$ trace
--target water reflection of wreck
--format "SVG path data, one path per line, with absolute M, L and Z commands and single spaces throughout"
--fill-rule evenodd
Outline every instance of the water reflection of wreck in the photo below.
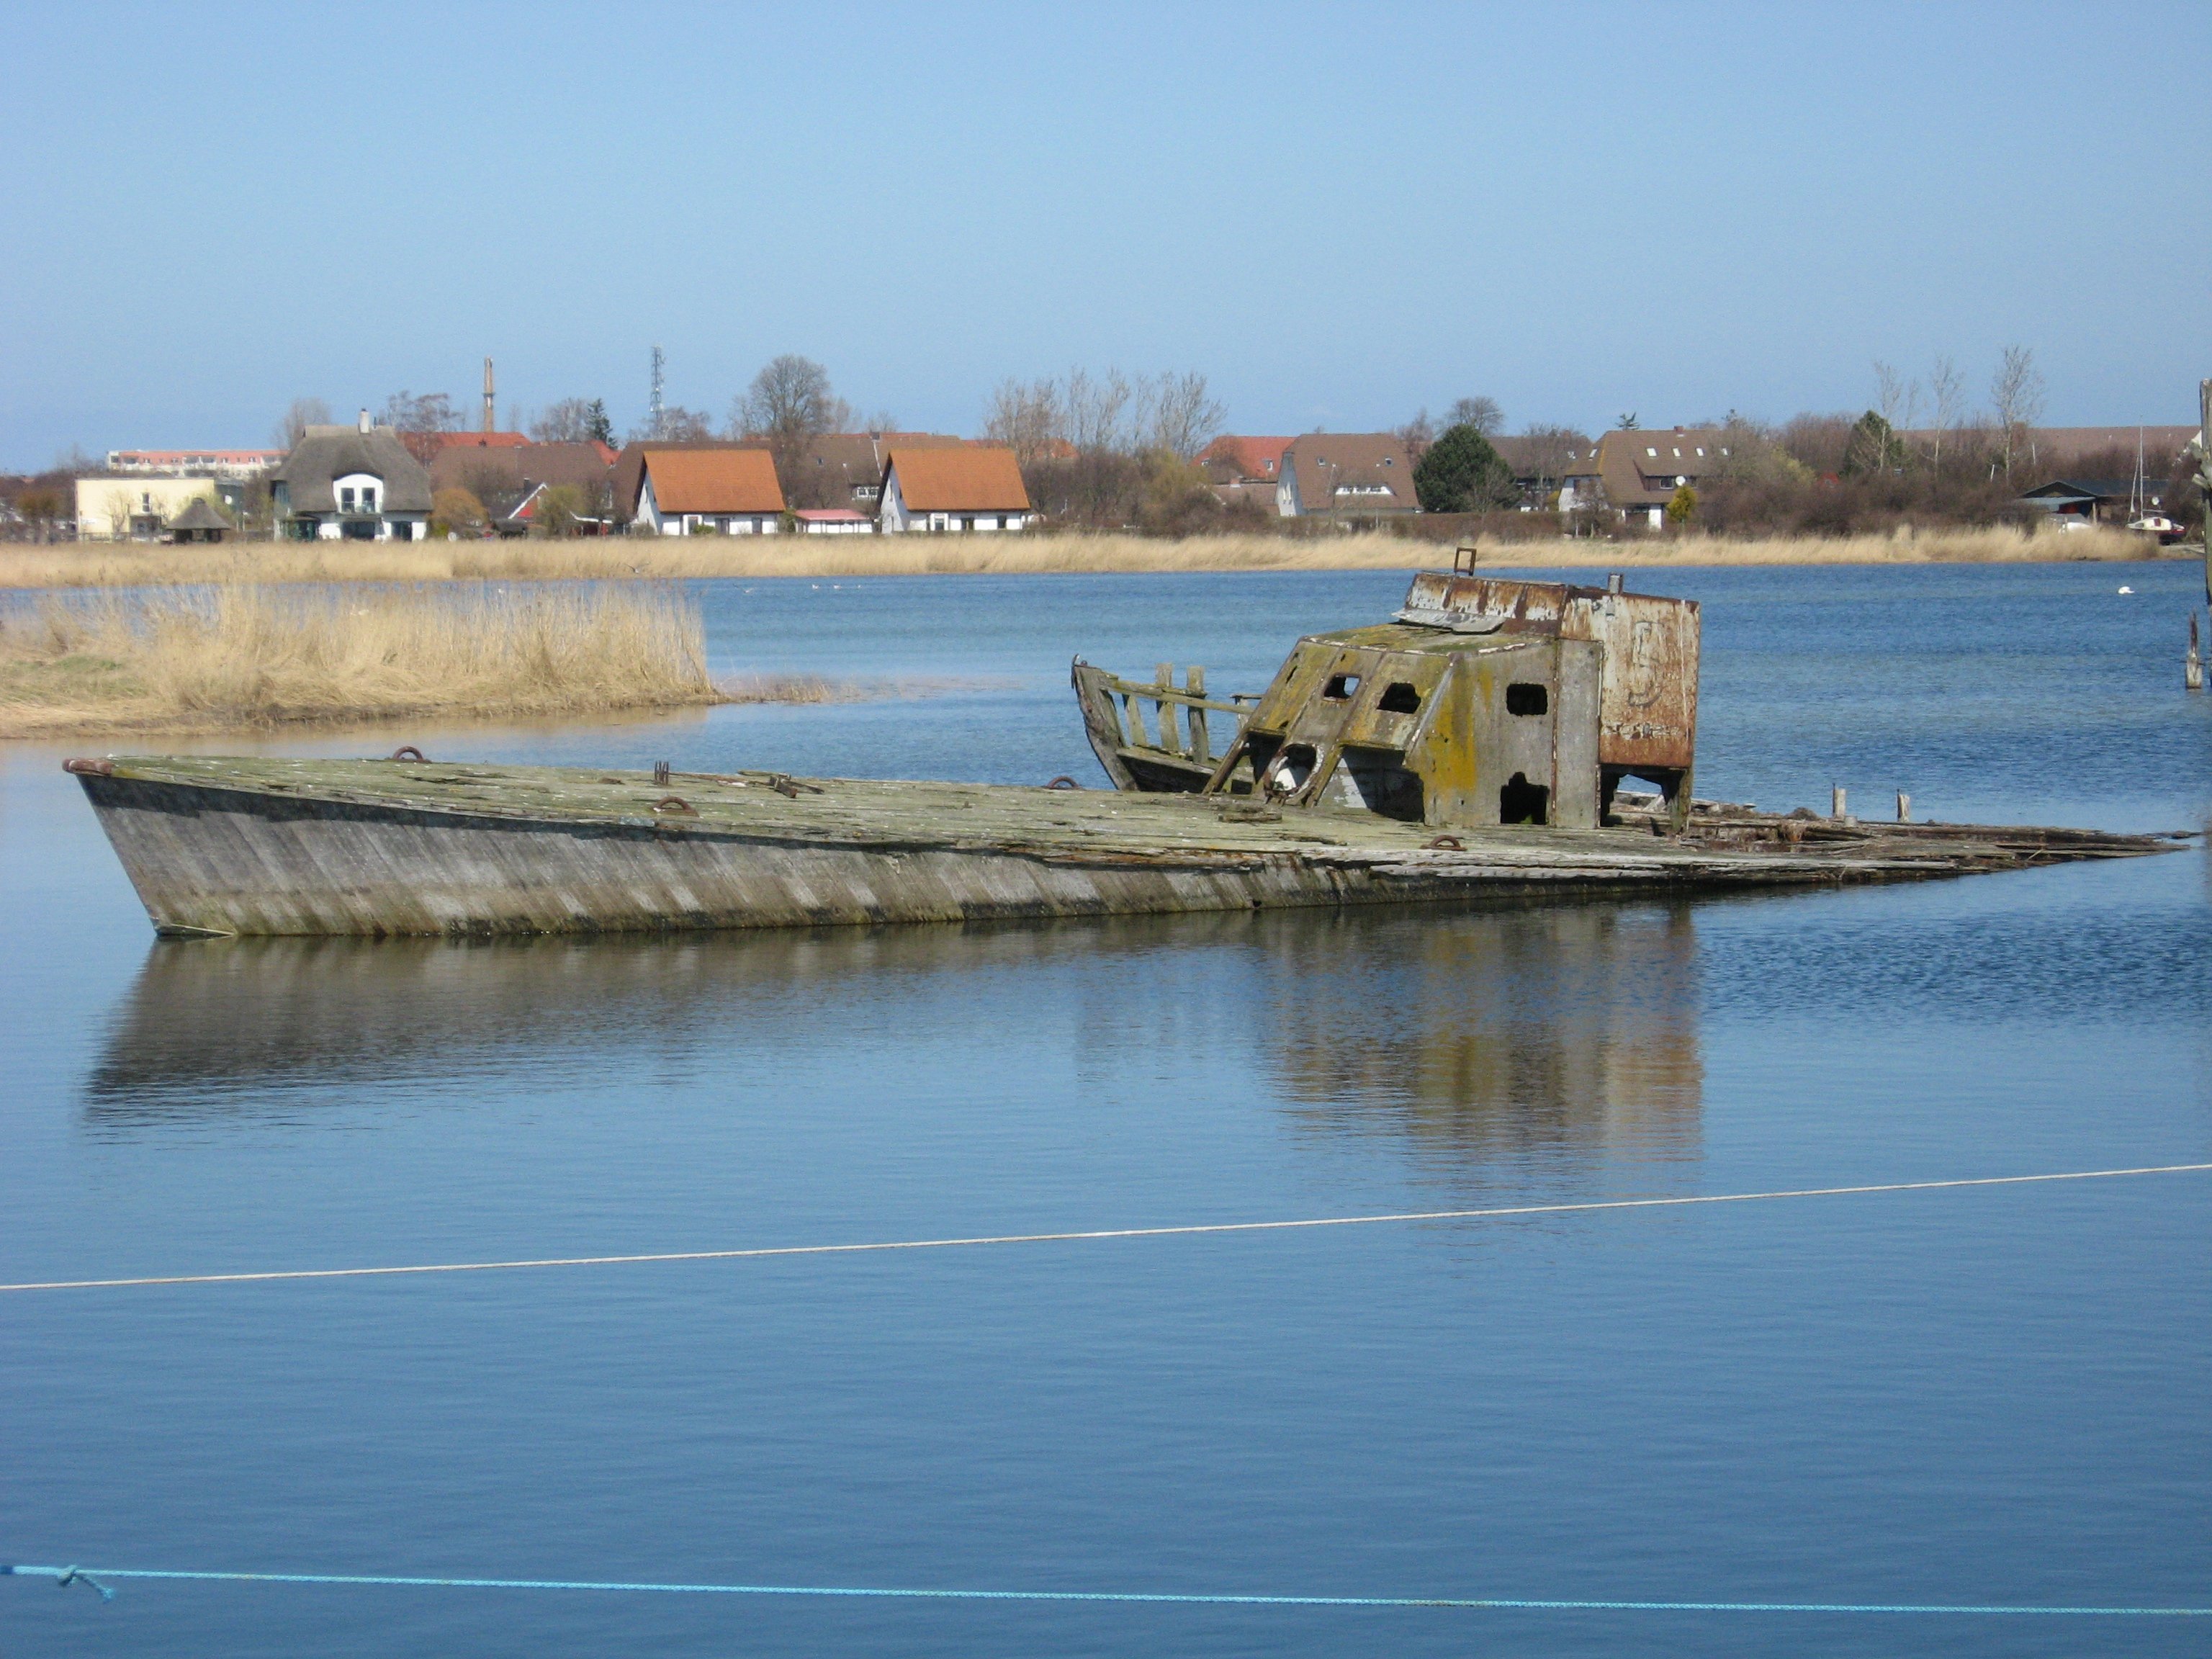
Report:
M 1686 909 L 1596 904 L 1465 910 L 1449 915 L 1310 911 L 939 928 L 481 941 L 255 939 L 155 945 L 82 1091 L 85 1125 L 96 1133 L 136 1136 L 171 1125 L 314 1123 L 325 1111 L 350 1115 L 376 1085 L 401 1084 L 407 1109 L 466 1109 L 492 1076 L 507 1097 L 528 1078 L 564 1088 L 584 1074 L 684 1084 L 711 1074 L 812 1065 L 920 1018 L 951 1038 L 985 1046 L 1003 1037 L 1004 989 L 978 997 L 975 985 L 1015 973 L 1031 1022 L 1050 1007 L 1066 1021 L 1079 1075 L 1102 1086 L 1126 1068 L 1133 1030 L 1163 1055 L 1236 1052 L 1297 1123 L 1340 1137 L 1391 1136 L 1463 1163 L 1556 1152 L 1664 1158 L 1696 1149 L 1699 1107 L 1695 938 Z
M 1662 1160 L 1694 1157 L 1700 1148 L 1703 1087 L 1697 937 L 1689 906 L 1577 905 L 1506 909 L 1344 928 L 1323 941 L 1304 937 L 1277 958 L 1278 1042 L 1266 1054 L 1276 1085 L 1304 1121 L 1319 1129 L 1401 1137 L 1444 1162 L 1486 1164 L 1555 1152 Z
M 478 941 L 292 938 L 158 942 L 150 950 L 82 1093 L 90 1121 L 115 1127 L 253 1112 L 265 1101 L 295 1116 L 307 1093 L 389 1082 L 460 1087 L 488 1071 L 572 1078 L 580 1054 L 604 1072 L 677 1079 L 728 1066 L 734 1052 L 757 1065 L 821 1048 L 860 1021 L 973 1020 L 988 1032 L 1001 1012 L 968 988 L 979 975 L 1068 968 L 1114 986 L 1121 1000 L 1156 981 L 1130 963 L 1158 948 L 1250 947 L 1261 919 L 1232 912 L 1193 918 L 1120 918 L 1073 922 L 877 930 L 842 928 L 580 939 L 542 935 Z M 1165 990 L 1143 1018 L 1158 1030 L 1188 999 Z M 1236 1024 L 1225 1015 L 1208 1030 L 1230 1041 Z M 841 1011 L 826 1035 L 823 1012 Z

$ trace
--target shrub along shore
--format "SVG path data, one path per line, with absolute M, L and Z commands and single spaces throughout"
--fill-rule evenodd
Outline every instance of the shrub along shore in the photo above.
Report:
M 629 583 L 534 590 L 441 584 L 411 587 L 351 585 L 302 589 L 238 585 L 53 595 L 0 612 L 0 738 L 123 732 L 194 733 L 422 715 L 486 717 L 571 715 L 701 707 L 726 702 L 830 700 L 838 690 L 814 678 L 764 679 L 718 686 L 708 674 L 703 623 L 696 605 L 667 586 Z
M 713 537 L 433 541 L 410 544 L 258 542 L 179 545 L 98 544 L 0 546 L 0 588 L 37 589 L 212 583 L 435 582 L 479 580 L 530 580 L 719 578 L 1426 568 L 1449 562 L 1450 544 L 1379 532 L 1291 536 L 1257 533 L 1200 535 L 1178 539 L 1119 533 L 1028 533 L 951 537 Z M 2198 555 L 2195 550 L 2160 549 L 2143 537 L 2102 528 L 2063 534 L 1991 527 L 1856 536 L 1739 538 L 1688 533 L 1645 537 L 1507 539 L 1478 535 L 1484 562 L 1511 567 L 1600 568 L 1665 566 L 2122 561 Z

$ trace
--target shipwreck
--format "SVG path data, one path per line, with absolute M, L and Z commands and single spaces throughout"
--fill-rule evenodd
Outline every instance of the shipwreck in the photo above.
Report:
M 1477 576 L 1468 567 L 1419 575 L 1390 621 L 1300 639 L 1264 693 L 1215 698 L 1199 669 L 1131 682 L 1076 659 L 1072 679 L 1086 734 L 1114 789 L 799 777 L 775 772 L 617 771 L 436 763 L 411 748 L 365 761 L 114 757 L 69 761 L 156 930 L 167 935 L 500 935 L 927 922 L 1802 886 L 1921 878 L 2171 850 L 2185 837 L 1779 815 L 1692 799 L 1699 637 L 1693 603 L 1624 591 Z

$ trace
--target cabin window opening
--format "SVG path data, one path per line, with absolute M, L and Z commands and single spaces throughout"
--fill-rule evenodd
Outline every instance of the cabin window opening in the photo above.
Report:
M 1322 694 L 1325 700 L 1334 701 L 1347 701 L 1355 695 L 1360 682 L 1360 677 L 1355 674 L 1340 674 L 1329 678 Z
M 1507 685 L 1506 705 L 1509 714 L 1518 716 L 1541 716 L 1548 712 L 1548 690 L 1544 685 L 1532 683 L 1513 683 Z
M 1411 683 L 1397 682 L 1389 685 L 1378 701 L 1378 708 L 1387 712 L 1409 714 L 1417 712 L 1420 704 L 1419 693 Z
M 1516 772 L 1500 791 L 1500 823 L 1543 825 L 1547 823 L 1549 787 L 1529 783 L 1523 774 Z
M 1285 746 L 1267 770 L 1267 787 L 1271 793 L 1291 794 L 1302 788 L 1311 776 L 1317 760 L 1316 751 L 1311 744 L 1294 744 Z

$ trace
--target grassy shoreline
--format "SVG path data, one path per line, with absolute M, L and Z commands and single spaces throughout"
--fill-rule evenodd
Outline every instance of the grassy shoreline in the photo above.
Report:
M 179 546 L 101 544 L 0 545 L 0 588 L 49 590 L 179 584 L 386 582 L 883 576 L 921 574 L 1212 572 L 1425 568 L 1449 562 L 1449 546 L 1373 532 L 1318 538 L 1223 534 L 1176 541 L 1119 534 L 724 538 L 720 536 L 388 544 L 258 542 Z M 2142 538 L 2107 529 L 2030 535 L 2000 528 L 1875 536 L 1746 539 L 1686 536 L 1604 541 L 1568 539 L 1484 544 L 1483 562 L 1502 566 L 1580 568 L 1702 566 L 2122 562 L 2202 556 L 2198 550 L 2160 549 Z
M 696 605 L 665 587 L 627 584 L 547 592 L 447 586 L 283 590 L 258 585 L 52 596 L 0 619 L 0 739 L 130 732 L 205 734 L 413 717 L 512 718 L 699 708 L 734 701 L 828 701 L 836 690 L 819 680 L 716 685 L 707 672 L 703 622 Z

